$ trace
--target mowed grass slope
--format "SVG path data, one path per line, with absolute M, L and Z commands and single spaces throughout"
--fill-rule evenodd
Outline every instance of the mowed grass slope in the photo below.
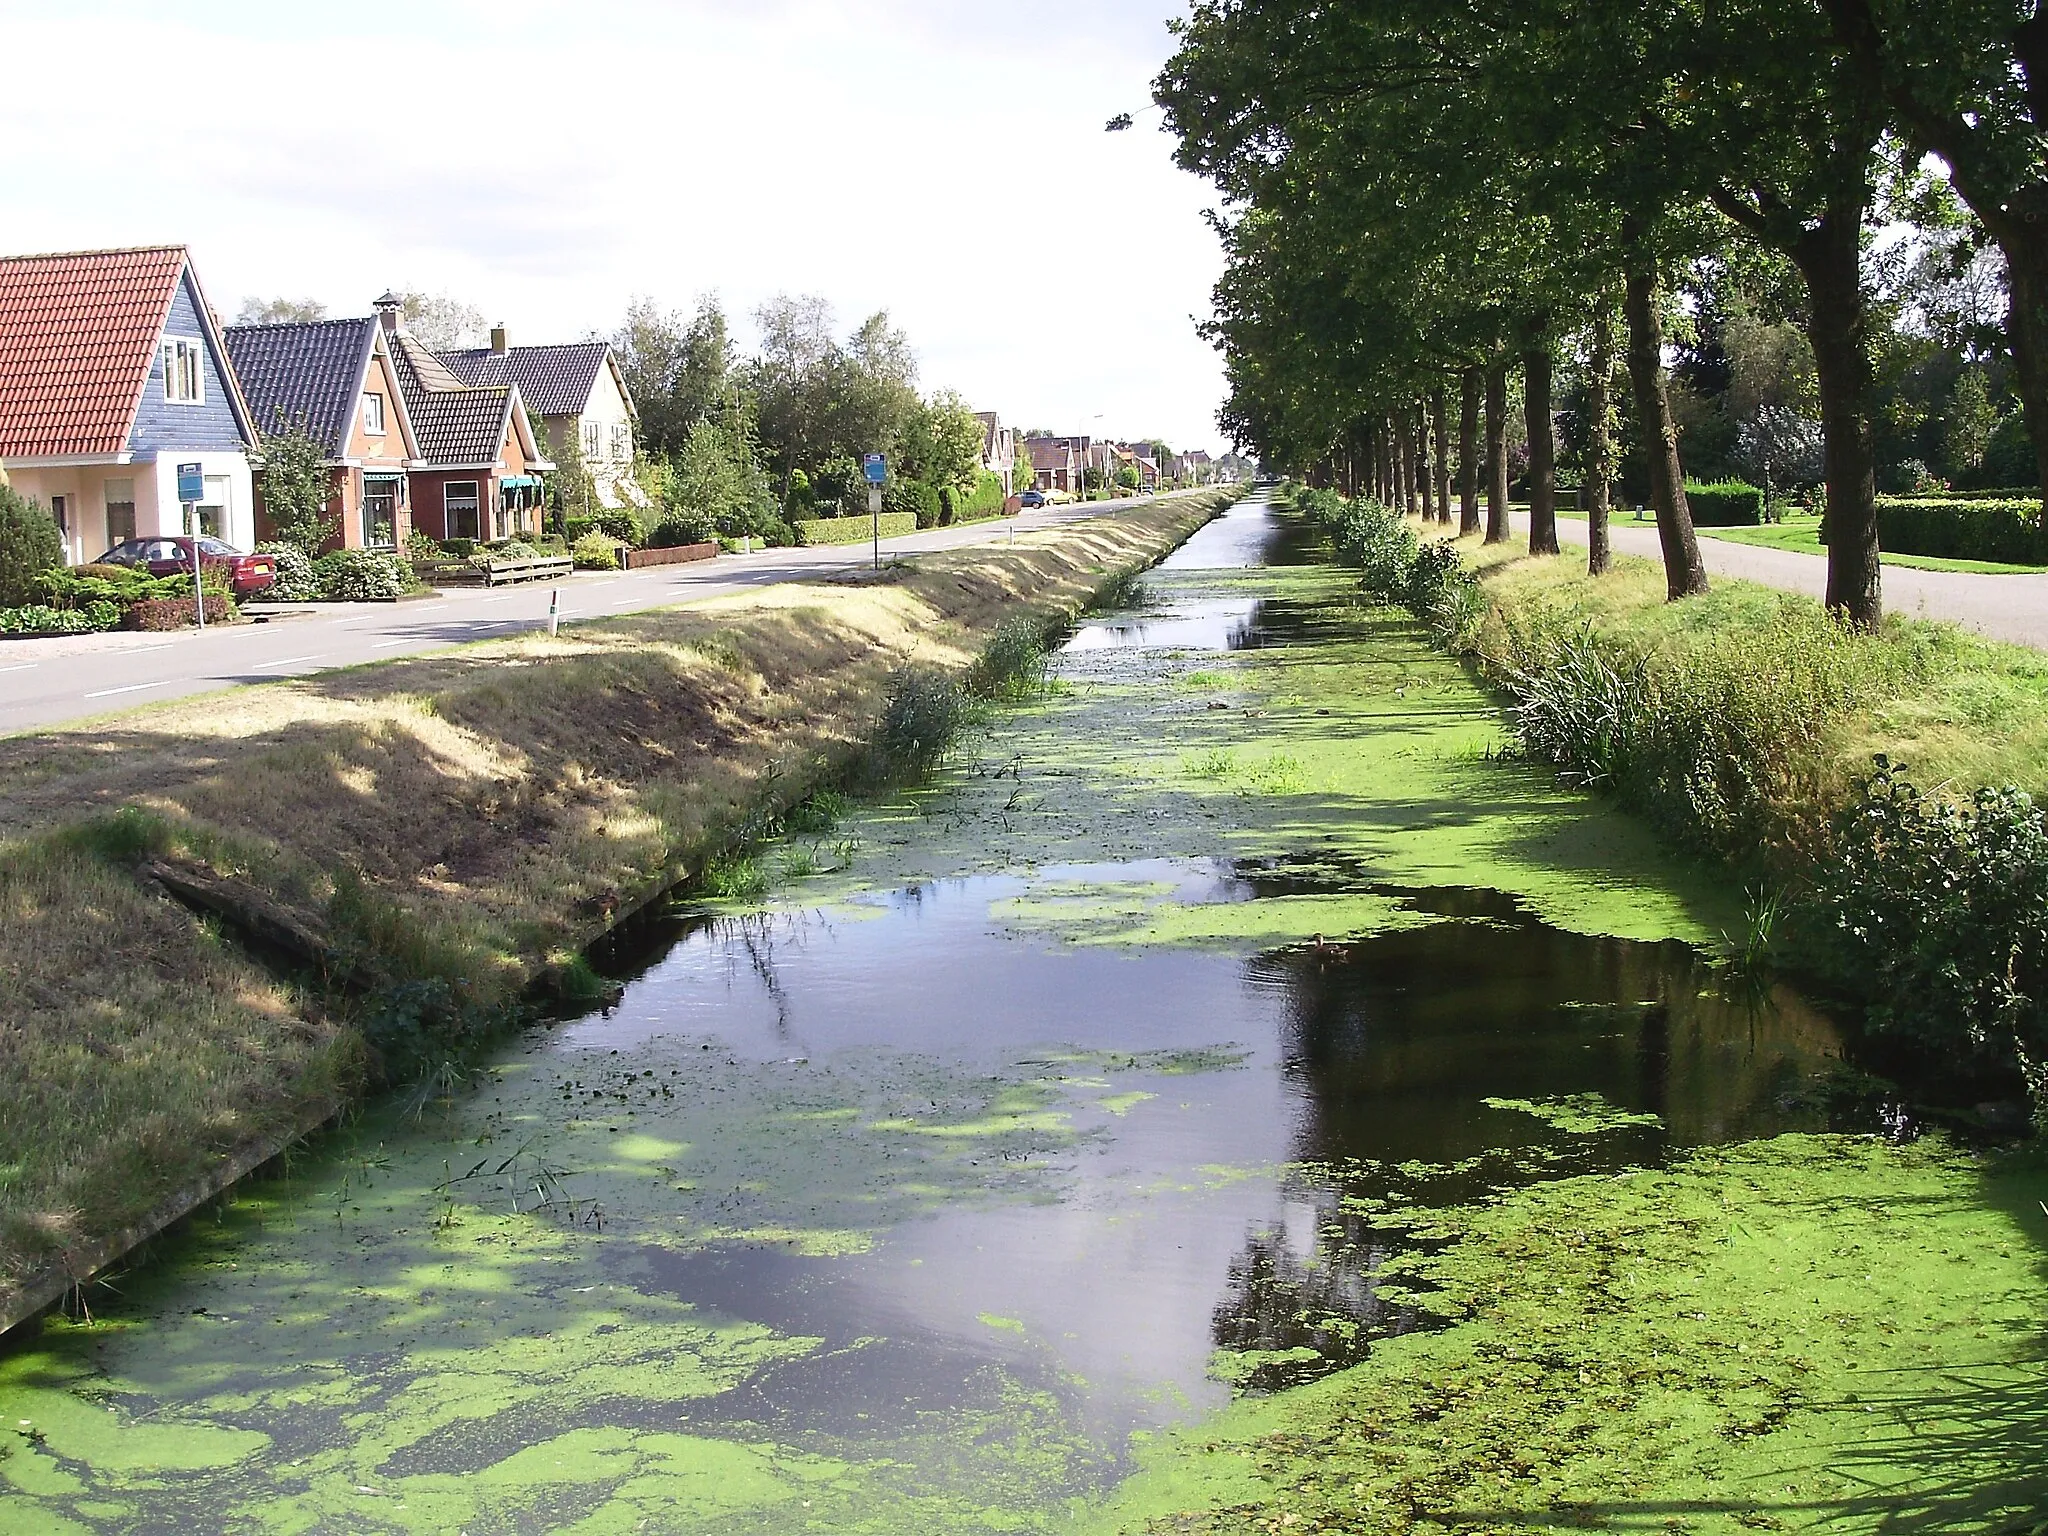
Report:
M 1020 539 L 1014 547 L 932 554 L 869 578 L 781 585 L 701 603 L 191 700 L 102 722 L 1 741 L 0 943 L 0 1318 L 27 1279 L 92 1251 L 249 1148 L 276 1143 L 342 1102 L 360 1081 L 365 1052 L 355 1022 L 420 1013 L 488 1020 L 634 907 L 687 873 L 760 806 L 788 804 L 845 764 L 871 730 L 892 673 L 907 664 L 964 669 L 1004 617 L 1077 610 L 1110 573 L 1150 562 L 1214 513 L 1220 495 L 1147 506 Z M 152 867 L 213 883 L 318 942 L 329 977 L 347 986 L 290 989 L 149 879 Z

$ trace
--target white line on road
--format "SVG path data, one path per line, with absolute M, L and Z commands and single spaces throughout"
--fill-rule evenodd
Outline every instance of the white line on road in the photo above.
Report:
M 277 669 L 296 665 L 316 659 L 325 653 L 314 653 L 297 657 L 255 664 L 250 670 Z
M 146 653 L 170 648 L 176 642 L 163 642 L 156 644 L 138 647 L 120 654 L 133 655 Z
M 86 698 L 100 698 L 158 687 L 175 685 L 184 679 L 169 679 L 157 682 L 143 683 L 90 692 L 82 696 Z
M 374 643 L 370 649 L 382 649 L 416 643 L 411 637 L 387 640 Z
M 0 667 L 0 673 L 9 673 L 32 669 L 40 664 L 34 663 L 29 663 L 5 667 Z

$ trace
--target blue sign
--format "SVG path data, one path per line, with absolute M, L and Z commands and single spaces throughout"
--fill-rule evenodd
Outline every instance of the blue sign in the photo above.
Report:
M 870 453 L 863 456 L 862 466 L 865 479 L 869 484 L 882 485 L 886 480 L 886 467 L 885 456 L 880 453 Z
M 177 498 L 182 503 L 198 503 L 205 499 L 203 465 L 199 463 L 183 463 L 176 466 Z

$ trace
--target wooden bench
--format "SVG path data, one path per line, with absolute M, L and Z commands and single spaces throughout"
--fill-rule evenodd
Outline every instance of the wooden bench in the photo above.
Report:
M 573 558 L 566 556 L 545 556 L 526 560 L 494 561 L 485 570 L 485 585 L 492 586 L 516 582 L 553 579 L 572 575 L 574 568 Z

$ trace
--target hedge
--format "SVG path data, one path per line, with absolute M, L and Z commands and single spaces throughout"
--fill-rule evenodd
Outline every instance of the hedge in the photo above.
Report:
M 1880 497 L 1876 500 L 1880 549 L 1894 553 L 2028 565 L 2048 565 L 2048 536 L 2040 527 L 2042 504 L 2037 498 L 1996 500 L 1950 497 Z
M 1706 527 L 1758 526 L 1763 522 L 1764 494 L 1761 489 L 1742 482 L 1726 481 L 1710 484 L 1686 483 L 1685 492 L 1694 525 Z
M 802 520 L 794 525 L 806 545 L 834 545 L 859 543 L 871 538 L 874 528 L 869 515 L 854 515 L 832 519 Z M 892 538 L 912 533 L 918 528 L 915 514 L 907 512 L 881 514 L 879 521 L 881 538 Z
M 189 596 L 182 598 L 145 599 L 128 606 L 123 618 L 124 628 L 141 631 L 166 631 L 190 626 L 195 623 L 194 602 Z M 239 614 L 231 599 L 219 593 L 208 592 L 205 599 L 205 618 L 210 625 L 237 619 Z

